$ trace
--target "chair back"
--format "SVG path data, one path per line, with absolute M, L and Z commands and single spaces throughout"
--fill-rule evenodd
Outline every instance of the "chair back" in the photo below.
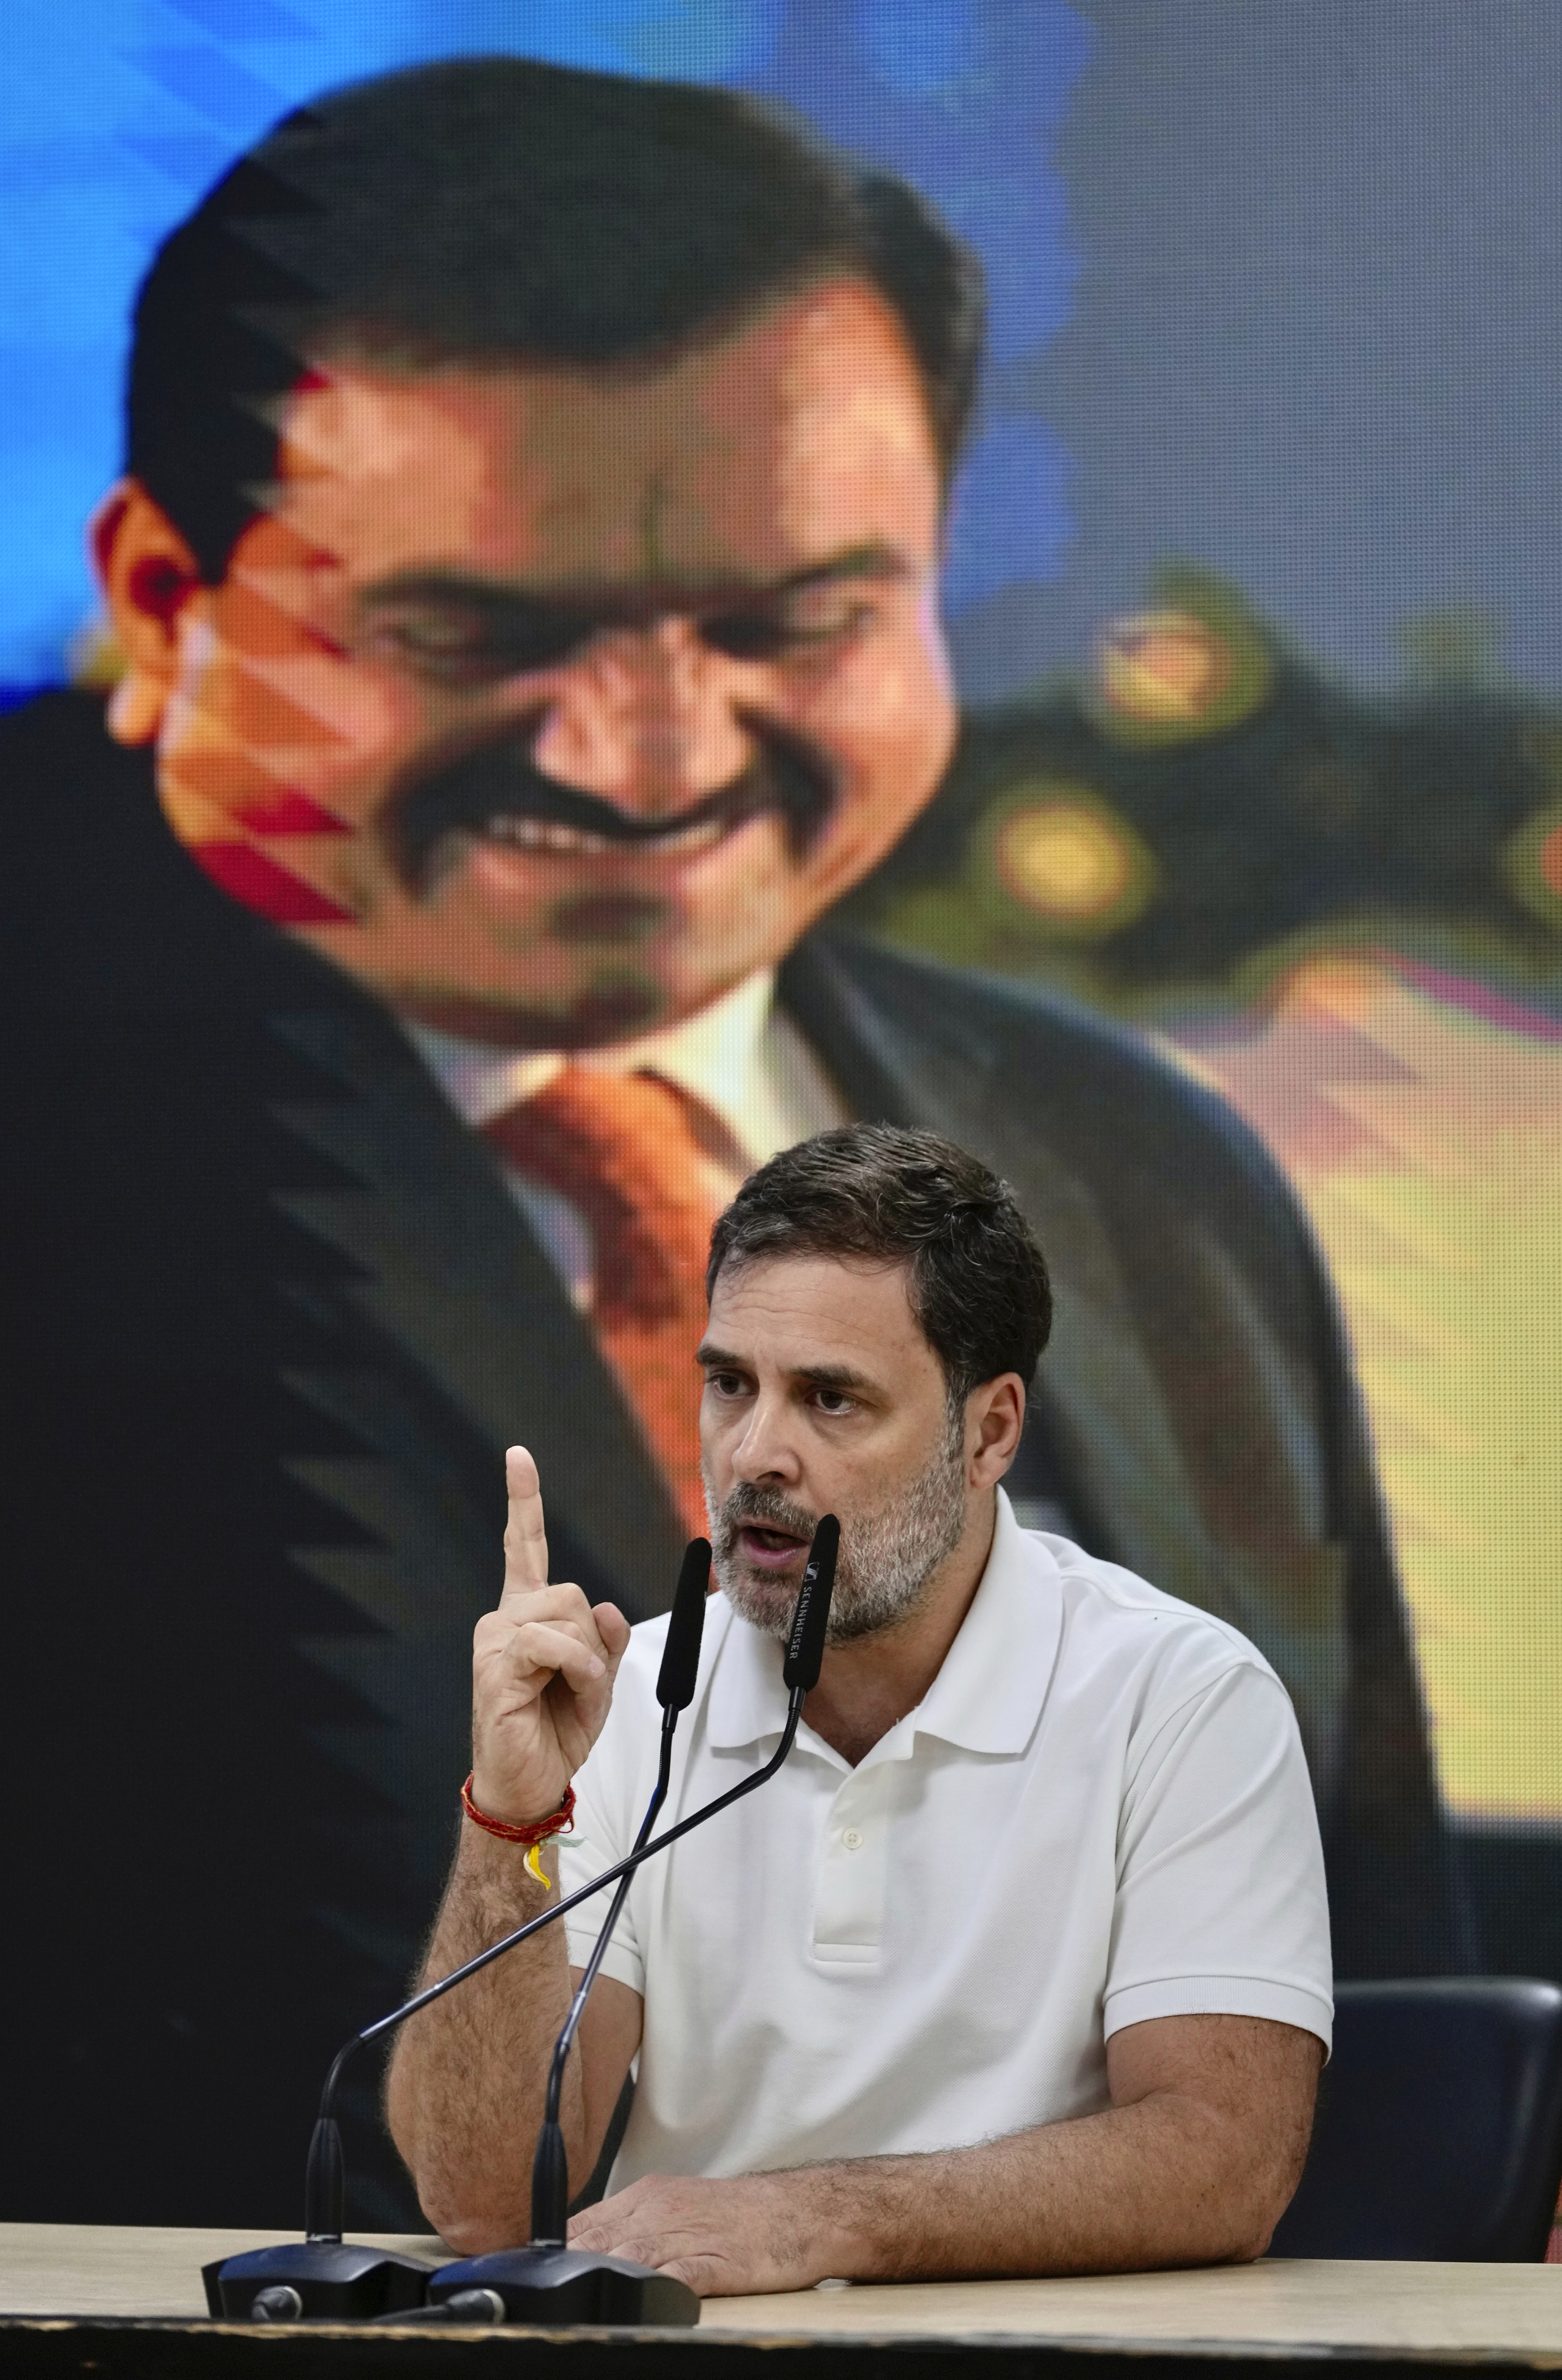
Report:
M 1333 2057 L 1324 2070 L 1312 2146 L 1302 2184 L 1272 2239 L 1269 2253 L 1279 2256 L 1505 2262 L 1543 2260 L 1562 2178 L 1562 1987 L 1525 1979 L 1462 1978 L 1340 1985 L 1338 1988 Z

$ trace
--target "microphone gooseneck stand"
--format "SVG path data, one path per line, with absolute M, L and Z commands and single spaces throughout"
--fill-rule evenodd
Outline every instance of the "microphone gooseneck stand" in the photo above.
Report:
M 692 1541 L 685 1554 L 656 1690 L 664 1715 L 657 1783 L 630 1854 L 345 2042 L 328 2071 L 309 2149 L 306 2178 L 306 2239 L 224 2259 L 202 2268 L 208 2304 L 213 2317 L 275 2321 L 304 2318 L 497 2323 L 505 2319 L 684 2325 L 697 2321 L 698 2301 L 681 2282 L 624 2260 L 583 2255 L 565 2245 L 567 2168 L 558 2115 L 563 2070 L 580 2018 L 636 1868 L 687 1833 L 769 1780 L 790 1755 L 807 1694 L 818 1680 L 841 1531 L 833 1514 L 818 1523 L 801 1583 L 783 1663 L 789 1711 L 777 1751 L 761 1768 L 654 1840 L 647 1840 L 667 1794 L 676 1718 L 694 1697 L 711 1551 L 706 1540 Z M 345 2166 L 333 2105 L 349 2058 L 616 1880 L 620 1884 L 554 2049 L 533 2171 L 531 2243 L 439 2267 L 343 2240 Z

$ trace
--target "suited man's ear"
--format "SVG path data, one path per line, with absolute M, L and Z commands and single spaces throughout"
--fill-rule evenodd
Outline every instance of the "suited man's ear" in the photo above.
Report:
M 119 481 L 97 509 L 91 525 L 91 546 L 116 641 L 129 663 L 107 707 L 107 725 L 115 739 L 125 745 L 147 745 L 157 739 L 178 671 L 180 615 L 203 585 L 196 557 L 180 532 L 136 480 Z

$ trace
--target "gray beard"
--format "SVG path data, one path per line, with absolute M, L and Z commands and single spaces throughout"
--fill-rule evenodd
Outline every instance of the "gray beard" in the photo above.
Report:
M 963 1410 L 934 1459 L 903 1496 L 872 1512 L 841 1515 L 842 1535 L 826 1641 L 837 1645 L 893 1627 L 916 1609 L 929 1581 L 960 1543 L 966 1523 Z M 743 1562 L 737 1534 L 745 1524 L 776 1527 L 809 1538 L 819 1518 L 777 1492 L 741 1483 L 719 1508 L 707 1473 L 705 1482 L 715 1575 L 733 1609 L 758 1632 L 784 1641 L 790 1629 L 795 1599 L 795 1588 L 751 1572 Z

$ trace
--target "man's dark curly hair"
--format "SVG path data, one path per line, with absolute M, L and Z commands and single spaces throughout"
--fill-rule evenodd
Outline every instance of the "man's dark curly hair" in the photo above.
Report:
M 233 542 L 261 506 L 274 468 L 278 403 L 310 367 L 364 354 L 410 370 L 445 364 L 643 366 L 738 323 L 761 305 L 833 271 L 866 278 L 897 313 L 922 380 L 935 447 L 947 477 L 971 411 L 984 319 L 978 261 L 904 182 L 854 166 L 796 122 L 742 94 L 493 56 L 452 58 L 337 90 L 286 116 L 226 173 L 161 249 L 139 295 L 127 392 L 126 465 L 184 534 L 209 582 L 221 580 Z
M 1051 1329 L 1052 1304 L 1047 1264 L 1010 1188 L 975 1158 L 937 1134 L 880 1124 L 854 1124 L 821 1133 L 782 1152 L 749 1177 L 714 1227 L 707 1275 L 708 1296 L 724 1264 L 817 1254 L 908 1267 L 912 1310 L 944 1372 L 951 1404 L 960 1403 L 980 1384 L 1011 1370 L 1029 1387 Z

